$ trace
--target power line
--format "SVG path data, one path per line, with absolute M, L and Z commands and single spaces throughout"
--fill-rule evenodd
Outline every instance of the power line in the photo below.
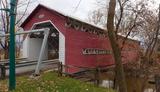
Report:
M 80 5 L 80 4 L 82 0 L 79 0 L 79 1 L 76 7 L 75 6 L 75 10 L 73 12 L 75 13 Z

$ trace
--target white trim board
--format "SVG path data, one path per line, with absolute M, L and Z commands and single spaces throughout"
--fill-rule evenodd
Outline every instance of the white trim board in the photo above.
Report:
M 65 37 L 61 31 L 55 26 L 51 20 L 45 20 L 47 21 L 43 21 L 35 23 L 33 25 L 31 28 L 32 31 L 34 29 L 35 25 L 49 22 L 50 23 L 52 24 L 55 29 L 59 32 L 59 61 L 63 63 L 61 64 L 65 64 Z

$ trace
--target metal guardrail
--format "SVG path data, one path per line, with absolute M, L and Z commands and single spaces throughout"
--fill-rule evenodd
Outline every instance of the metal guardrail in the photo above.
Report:
M 92 68 L 80 66 L 68 65 L 63 65 L 62 62 L 61 62 L 57 59 L 53 59 L 55 60 L 46 60 L 41 62 L 44 64 L 52 64 L 57 65 L 57 71 L 60 77 L 61 76 L 64 74 L 65 75 L 71 76 L 69 77 L 80 76 L 82 73 L 82 76 L 84 72 L 92 73 L 94 77 L 93 80 L 95 81 L 95 85 L 99 85 L 100 81 L 99 77 L 100 73 L 104 70 L 108 70 L 109 69 L 108 65 L 106 68 L 106 66 L 98 67 L 90 67 Z M 16 68 L 28 66 L 35 65 L 37 64 L 37 61 L 33 60 L 35 61 L 27 61 L 21 62 L 23 61 L 16 63 Z M 3 79 L 5 78 L 6 69 L 10 68 L 9 67 L 9 63 L 2 65 L 2 62 L 0 65 L 1 73 L 1 74 L 0 78 Z M 65 71 L 63 70 L 69 68 L 73 68 L 78 69 L 81 71 L 76 73 L 71 74 L 66 72 L 67 71 L 63 72 Z M 114 67 L 113 65 L 112 67 Z M 110 67 L 111 69 L 111 66 Z
M 9 62 L 1 62 L 0 65 L 0 79 L 5 79 L 6 75 L 6 70 L 9 69 Z M 35 65 L 39 62 L 35 61 L 22 61 L 24 62 L 20 61 L 22 62 L 16 63 L 16 68 L 29 66 L 34 65 Z M 59 65 L 59 63 L 58 59 L 53 59 L 55 60 L 47 60 L 41 62 L 44 64 L 55 64 Z

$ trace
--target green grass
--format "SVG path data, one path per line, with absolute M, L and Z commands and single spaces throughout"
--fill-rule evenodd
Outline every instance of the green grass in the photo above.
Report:
M 17 80 L 17 85 L 16 90 L 12 91 L 15 92 L 114 92 L 113 90 L 105 88 L 97 87 L 91 84 L 89 84 L 73 79 L 66 77 L 58 77 L 58 75 L 56 73 L 52 72 L 47 72 L 49 73 L 44 73 L 38 78 L 34 79 L 30 79 L 30 78 L 26 76 L 22 77 L 18 77 Z M 6 81 L 0 81 L 0 92 L 6 92 L 7 90 Z

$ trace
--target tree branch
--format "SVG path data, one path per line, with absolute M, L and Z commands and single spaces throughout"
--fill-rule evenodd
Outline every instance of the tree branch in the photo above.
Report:
M 26 13 L 30 3 L 30 0 L 29 0 L 26 7 L 24 12 L 20 19 L 16 22 L 16 25 L 22 20 Z
M 150 58 L 153 52 L 155 47 L 158 40 L 158 38 L 160 27 L 160 6 L 159 4 L 159 8 L 158 21 L 156 31 L 156 37 L 154 38 L 155 40 L 150 53 L 149 54 L 149 58 Z

